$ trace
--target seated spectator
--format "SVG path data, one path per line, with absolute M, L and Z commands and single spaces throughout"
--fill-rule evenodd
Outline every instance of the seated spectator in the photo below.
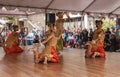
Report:
M 78 44 L 79 38 L 78 37 L 80 36 L 76 35 L 74 37 L 74 47 L 72 48 L 78 48 L 79 44 L 78 46 L 79 42 Z
M 73 34 L 71 32 L 70 35 L 68 37 L 68 41 L 74 40 Z
M 107 39 L 109 38 L 105 36 L 104 43 L 104 47 L 105 51 L 109 51 L 110 50 L 110 46 L 111 44 L 110 39 Z
M 72 33 L 71 32 L 67 39 L 68 40 L 67 45 L 68 46 L 73 47 L 74 45 L 74 38 Z
M 33 41 L 33 43 L 39 43 L 39 36 L 37 35 L 35 35 L 35 37 Z
M 115 35 L 111 35 L 110 44 L 110 51 L 116 51 L 117 42 L 116 37 Z
M 94 33 L 92 29 L 90 29 L 89 36 L 89 41 L 92 41 L 93 35 Z
M 28 45 L 32 45 L 33 43 L 34 37 L 34 33 L 33 35 L 32 31 L 30 31 L 27 36 L 27 43 Z

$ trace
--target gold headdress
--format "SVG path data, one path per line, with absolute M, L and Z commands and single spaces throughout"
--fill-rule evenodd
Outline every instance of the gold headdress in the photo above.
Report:
M 55 14 L 57 15 L 57 16 L 65 14 L 63 12 L 59 12 Z

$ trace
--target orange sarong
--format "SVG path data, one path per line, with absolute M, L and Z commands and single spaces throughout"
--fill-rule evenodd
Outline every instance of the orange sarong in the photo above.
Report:
M 54 56 L 50 58 L 52 59 L 48 60 L 51 62 L 56 62 L 54 63 L 59 62 L 59 57 L 56 52 L 56 48 L 53 46 L 51 46 L 50 49 L 51 56 L 52 55 Z M 39 54 L 38 57 L 39 59 L 41 56 L 41 54 Z
M 14 42 L 11 48 L 5 47 L 5 51 L 7 54 L 12 53 L 18 53 L 23 52 L 23 49 L 19 47 L 17 43 L 15 42 Z

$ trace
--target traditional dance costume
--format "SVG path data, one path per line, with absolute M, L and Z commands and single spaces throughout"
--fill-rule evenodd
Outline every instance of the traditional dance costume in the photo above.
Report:
M 50 62 L 59 62 L 59 57 L 56 52 L 56 47 L 57 39 L 58 38 L 54 37 L 50 39 L 47 43 L 45 48 L 42 52 L 38 54 L 38 57 L 39 61 L 43 61 L 46 56 L 48 60 Z M 53 43 L 54 42 L 56 43 Z
M 8 37 L 5 44 L 7 45 L 4 47 L 4 49 L 6 53 L 6 54 L 11 53 L 18 53 L 23 52 L 23 49 L 19 47 L 19 37 L 18 33 L 11 33 Z

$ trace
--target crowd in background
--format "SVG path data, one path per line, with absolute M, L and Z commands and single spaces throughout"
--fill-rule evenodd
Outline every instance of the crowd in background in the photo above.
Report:
M 64 34 L 63 34 L 64 36 L 63 37 L 64 47 L 75 48 L 85 48 L 85 46 L 86 42 L 91 41 L 93 37 L 94 31 L 92 29 L 88 30 L 86 29 L 82 29 L 84 30 L 74 30 L 76 31 L 65 30 Z M 106 51 L 119 51 L 120 49 L 120 29 L 118 29 L 112 28 L 110 31 L 109 27 L 105 32 L 104 30 L 105 36 L 105 38 L 104 43 L 105 43 L 104 47 Z M 35 28 L 32 30 L 28 32 L 26 30 L 23 35 L 22 33 L 20 36 L 22 46 L 23 45 L 32 45 L 33 43 L 37 43 L 43 40 L 44 40 L 44 31 L 40 31 Z M 9 29 L 7 32 L 7 36 L 9 36 L 11 32 Z
M 71 47 L 71 48 L 81 48 L 84 47 L 85 43 L 88 41 L 92 39 L 92 36 L 93 36 L 93 31 L 92 31 L 92 28 L 90 32 L 87 31 L 87 29 L 85 29 L 81 31 L 74 31 L 74 32 L 67 31 L 67 30 L 65 31 L 63 40 L 64 40 L 64 45 L 65 47 Z M 91 34 L 92 36 L 90 36 Z M 90 37 L 89 36 L 90 36 Z
M 85 46 L 86 42 L 91 41 L 93 37 L 94 32 L 91 28 L 90 30 L 85 29 L 81 31 L 68 32 L 70 31 L 65 31 L 63 41 L 64 39 L 64 45 L 65 47 L 76 48 L 85 48 Z M 104 45 L 105 43 L 104 47 L 106 51 L 118 51 L 120 48 L 120 29 L 115 30 L 113 27 L 111 31 L 109 28 L 105 31 L 104 30 L 105 36 Z

